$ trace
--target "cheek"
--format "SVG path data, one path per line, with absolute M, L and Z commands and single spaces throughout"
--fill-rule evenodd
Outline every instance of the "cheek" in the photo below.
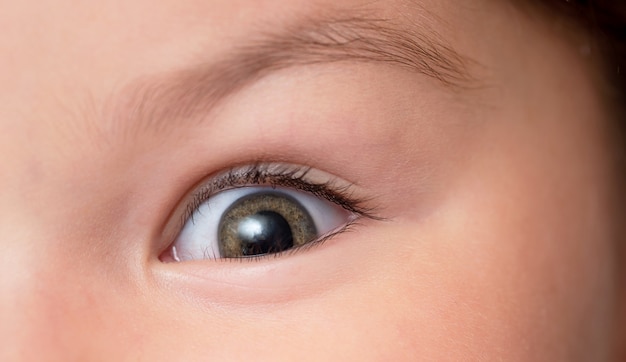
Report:
M 444 210 L 431 218 L 429 228 L 421 230 L 422 235 L 428 235 L 426 246 L 428 259 L 440 265 L 431 281 L 438 285 L 441 294 L 455 299 L 453 313 L 446 312 L 451 318 L 440 322 L 452 331 L 461 331 L 460 337 L 473 347 L 491 351 L 497 345 L 505 358 L 522 357 L 533 359 L 549 356 L 554 360 L 566 359 L 595 360 L 605 355 L 609 343 L 615 270 L 610 191 L 607 187 L 606 155 L 572 135 L 562 135 L 573 143 L 561 140 L 549 129 L 525 129 L 519 128 L 500 133 L 497 128 L 481 142 L 482 147 L 474 151 L 475 157 L 467 162 L 439 210 Z M 500 152 L 489 151 L 489 146 Z M 580 162 L 583 151 L 585 162 Z
M 423 223 L 418 232 L 412 225 L 390 227 L 363 240 L 369 245 L 379 244 L 353 283 L 305 310 L 315 311 L 315 323 L 307 319 L 298 329 L 310 332 L 313 325 L 317 331 L 311 339 L 338 351 L 358 355 L 367 345 L 367 357 L 376 356 L 383 360 L 395 360 L 399 358 L 440 360 L 444 358 L 462 359 L 487 355 L 508 360 L 536 360 L 548 356 L 553 360 L 593 360 L 605 353 L 611 306 L 610 276 L 605 264 L 606 251 L 582 246 L 586 243 L 593 244 L 591 239 L 574 239 L 565 231 L 560 239 L 554 239 L 548 244 L 545 228 L 525 222 L 516 225 L 500 220 L 484 220 L 476 213 L 466 224 L 454 219 L 456 227 L 440 229 L 436 224 Z M 343 341 L 339 348 L 336 341 Z
M 337 290 L 303 309 L 305 316 L 315 311 L 315 323 L 309 320 L 292 330 L 310 331 L 309 325 L 315 326 L 311 341 L 356 354 L 366 346 L 370 357 L 374 354 L 384 359 L 412 356 L 416 359 L 450 358 L 453 352 L 458 359 L 487 355 L 508 360 L 604 360 L 609 355 L 616 269 L 614 244 L 611 190 L 607 187 L 609 176 L 608 156 L 587 141 L 572 134 L 560 143 L 549 129 L 518 129 L 500 133 L 497 128 L 485 133 L 473 155 L 456 170 L 456 176 L 428 215 L 406 212 L 405 216 L 353 236 L 364 246 L 345 261 L 358 270 L 350 285 Z M 494 152 L 488 147 L 496 147 L 501 152 Z M 337 347 L 337 340 L 347 341 Z M 532 148 L 524 140 L 532 140 Z
M 604 272 L 598 261 L 585 258 L 589 250 L 571 250 L 563 254 L 560 247 L 545 245 L 545 229 L 526 221 L 520 224 L 484 216 L 476 209 L 469 221 L 451 213 L 418 224 L 400 223 L 355 235 L 365 247 L 356 250 L 343 261 L 355 270 L 350 283 L 304 300 L 236 309 L 203 311 L 186 307 L 165 306 L 164 310 L 176 309 L 181 323 L 175 336 L 167 337 L 172 345 L 196 346 L 202 350 L 210 350 L 212 356 L 217 357 L 223 352 L 225 357 L 243 343 L 247 347 L 239 352 L 242 359 L 261 356 L 307 356 L 315 360 L 339 359 L 384 360 L 460 360 L 487 355 L 505 360 L 536 360 L 547 357 L 552 360 L 569 360 L 575 356 L 583 361 L 596 356 L 589 351 L 599 348 L 592 343 L 602 343 L 601 324 L 605 320 L 608 298 Z M 513 236 L 511 230 L 525 230 Z M 182 354 L 193 352 L 193 348 L 187 348 Z

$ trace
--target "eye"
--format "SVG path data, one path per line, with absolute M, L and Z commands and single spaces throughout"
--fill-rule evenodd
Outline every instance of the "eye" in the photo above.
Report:
M 181 261 L 228 258 L 242 258 L 279 253 L 304 246 L 322 239 L 339 231 L 356 219 L 357 214 L 321 197 L 308 192 L 286 187 L 260 186 L 234 188 L 218 192 L 212 195 L 195 209 L 185 223 L 181 231 L 166 253 L 162 260 Z

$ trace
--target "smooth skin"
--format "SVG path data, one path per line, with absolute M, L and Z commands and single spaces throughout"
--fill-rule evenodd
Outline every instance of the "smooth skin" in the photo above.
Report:
M 0 360 L 129 360 L 302 361 L 306 360 L 455 361 L 599 361 L 616 359 L 622 299 L 619 196 L 610 115 L 598 90 L 595 60 L 583 35 L 576 36 L 568 24 L 500 0 L 432 1 L 191 0 L 79 2 L 74 1 L 4 1 L 0 15 L 0 313 Z M 166 262 L 161 257 L 181 230 L 177 222 L 190 192 L 221 170 L 258 161 L 302 165 L 352 185 L 353 194 L 367 200 L 377 219 L 364 218 L 349 230 L 311 248 L 259 260 Z M 260 34 L 288 29 L 302 20 L 339 13 L 388 19 L 407 34 L 425 34 L 452 49 L 463 59 L 465 76 L 448 83 L 396 64 L 353 60 L 289 66 L 263 73 L 190 119 L 167 119 L 145 125 L 125 103 L 137 84 L 164 85 L 198 64 L 210 64 L 228 57 Z

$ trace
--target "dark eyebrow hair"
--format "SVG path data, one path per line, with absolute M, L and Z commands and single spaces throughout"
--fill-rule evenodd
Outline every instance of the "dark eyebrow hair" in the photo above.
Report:
M 119 104 L 113 110 L 115 121 L 137 123 L 142 131 L 146 129 L 158 130 L 172 123 L 175 119 L 190 118 L 196 115 L 206 115 L 218 102 L 255 81 L 273 72 L 296 66 L 342 62 L 349 61 L 386 64 L 398 67 L 436 79 L 441 85 L 452 89 L 465 87 L 474 81 L 468 70 L 469 60 L 456 52 L 442 41 L 436 33 L 425 29 L 413 30 L 398 25 L 387 19 L 354 16 L 346 17 L 334 17 L 320 19 L 316 18 L 304 19 L 279 31 L 262 33 L 258 37 L 243 45 L 236 47 L 222 59 L 208 63 L 200 63 L 189 69 L 173 72 L 147 81 L 141 80 L 128 86 L 114 98 Z

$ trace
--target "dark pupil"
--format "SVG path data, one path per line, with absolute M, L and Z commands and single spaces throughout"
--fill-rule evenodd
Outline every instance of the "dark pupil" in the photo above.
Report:
M 279 252 L 293 247 L 293 237 L 291 229 L 287 221 L 278 213 L 271 211 L 259 211 L 259 212 L 244 218 L 237 224 L 237 235 L 241 242 L 241 247 L 242 255 L 247 256 Z

